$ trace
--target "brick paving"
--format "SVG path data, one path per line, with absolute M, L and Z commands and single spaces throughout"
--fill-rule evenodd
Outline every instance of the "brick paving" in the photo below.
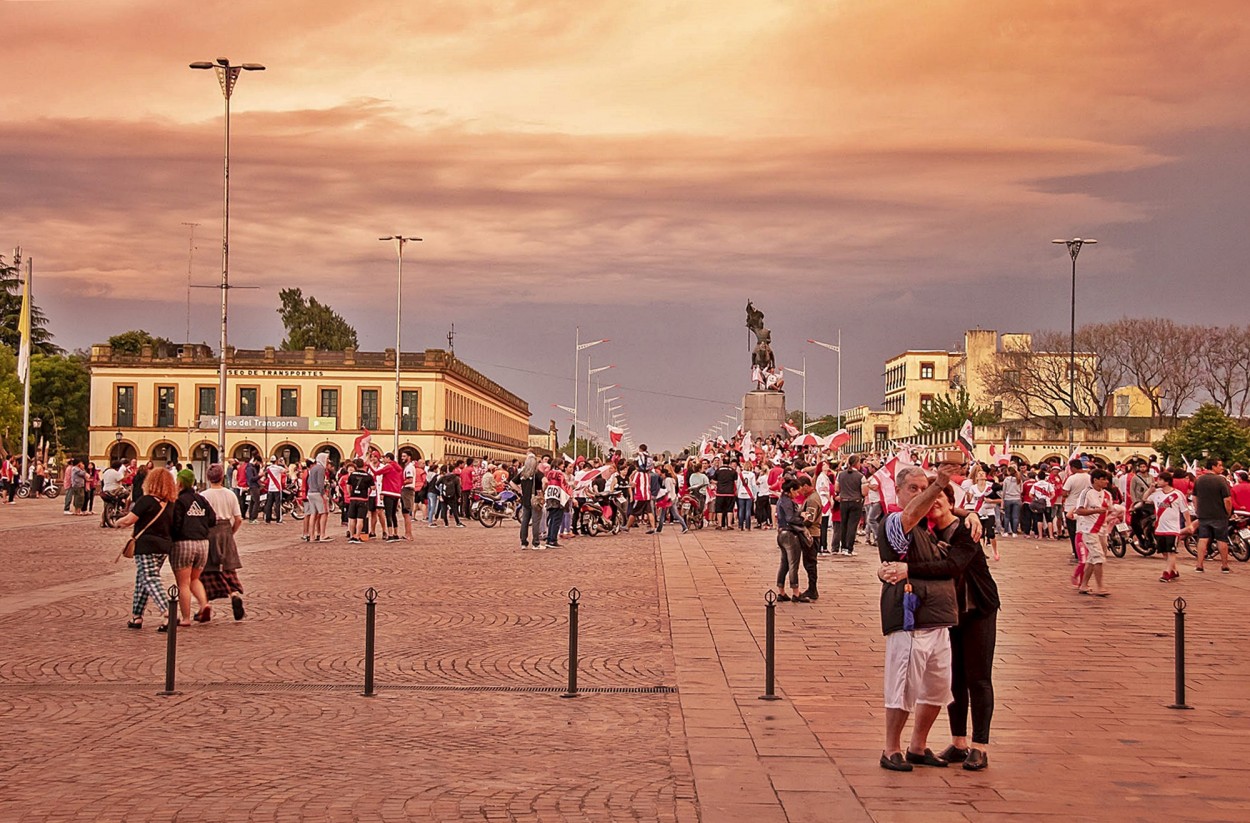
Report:
M 1161 561 L 1132 556 L 1109 563 L 1110 599 L 1078 598 L 1067 583 L 1066 544 L 1003 540 L 1004 560 L 993 568 L 1003 594 L 996 671 L 997 706 L 989 771 L 923 770 L 899 776 L 879 769 L 881 649 L 872 556 L 822 561 L 821 601 L 778 606 L 778 702 L 761 702 L 764 592 L 776 569 L 772 533 L 643 534 L 575 541 L 555 552 L 521 554 L 510 528 L 417 529 L 414 543 L 310 546 L 296 541 L 299 525 L 245 526 L 241 534 L 249 617 L 238 624 L 223 615 L 179 633 L 179 696 L 158 696 L 164 667 L 163 635 L 125 630 L 133 567 L 112 562 L 121 538 L 90 519 L 61 517 L 59 500 L 0 508 L 0 638 L 0 820 L 590 820 L 741 821 L 874 820 L 1244 820 L 1250 794 L 1234 755 L 1250 726 L 1240 700 L 1250 669 L 1250 641 L 1236 623 L 1250 589 L 1250 566 L 1235 564 L 1234 575 L 1185 573 L 1175 586 L 1156 583 Z M 1189 602 L 1189 712 L 1171 711 L 1171 599 L 1181 593 Z M 572 701 L 557 697 L 566 678 L 567 590 L 582 589 L 580 685 L 600 689 Z M 377 699 L 361 698 L 364 588 L 379 589 Z M 610 693 L 606 689 L 676 686 L 678 693 Z M 936 749 L 946 744 L 943 718 L 930 738 Z

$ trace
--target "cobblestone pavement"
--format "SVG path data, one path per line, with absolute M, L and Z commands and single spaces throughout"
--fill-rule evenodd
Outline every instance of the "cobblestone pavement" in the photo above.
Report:
M 151 615 L 144 631 L 125 630 L 133 571 L 129 561 L 113 564 L 122 535 L 99 529 L 94 519 L 61 517 L 59 501 L 0 508 L 0 820 L 618 820 L 735 821 L 1244 820 L 1250 794 L 1234 755 L 1250 727 L 1242 702 L 1250 643 L 1236 624 L 1250 593 L 1250 566 L 1235 563 L 1233 575 L 1183 573 L 1176 585 L 1157 583 L 1161 560 L 1133 556 L 1109 562 L 1110 599 L 1078 597 L 1067 583 L 1066 544 L 1006 539 L 995 572 L 1003 597 L 995 675 L 997 698 L 990 769 L 977 775 L 954 769 L 895 774 L 880 770 L 882 653 L 873 554 L 821 561 L 820 602 L 778 606 L 778 702 L 762 702 L 763 593 L 776 571 L 772 533 L 704 532 L 573 540 L 564 550 L 521 554 L 510 528 L 417 529 L 414 543 L 305 545 L 296 541 L 299 525 L 245 526 L 241 532 L 248 617 L 237 624 L 226 613 L 179 633 L 177 696 L 160 696 L 166 647 Z M 1189 712 L 1172 711 L 1172 597 L 1188 599 Z M 378 698 L 361 698 L 365 587 L 378 588 Z M 579 683 L 589 692 L 565 701 L 568 588 L 582 589 Z M 935 749 L 946 744 L 944 717 L 930 738 Z

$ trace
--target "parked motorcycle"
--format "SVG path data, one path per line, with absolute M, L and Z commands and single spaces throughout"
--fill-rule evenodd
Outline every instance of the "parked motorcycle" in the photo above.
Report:
M 475 493 L 471 506 L 471 513 L 485 528 L 493 528 L 500 520 L 517 517 L 518 496 L 512 490 L 505 490 L 494 497 Z
M 61 491 L 57 481 L 52 478 L 46 478 L 41 491 L 42 496 L 51 499 L 58 497 Z M 32 485 L 28 482 L 23 482 L 17 492 L 17 497 L 24 499 L 29 498 L 32 494 Z
M 1229 553 L 1240 562 L 1247 562 L 1250 558 L 1250 512 L 1240 511 L 1234 511 L 1233 516 L 1230 520 L 1230 526 L 1228 535 Z M 1187 535 L 1185 546 L 1192 556 L 1197 557 L 1198 553 L 1196 538 L 1192 535 Z M 1217 542 L 1213 540 L 1208 542 L 1206 559 L 1218 559 L 1219 555 Z
M 679 511 L 690 529 L 701 529 L 705 524 L 705 508 L 698 498 L 688 493 L 681 496 L 679 503 Z

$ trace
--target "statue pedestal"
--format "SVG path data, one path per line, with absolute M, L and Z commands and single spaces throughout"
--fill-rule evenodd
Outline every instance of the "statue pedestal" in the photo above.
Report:
M 786 421 L 785 400 L 784 392 L 755 390 L 747 393 L 743 399 L 743 431 L 750 431 L 755 439 L 759 440 L 780 433 L 784 434 L 783 425 Z

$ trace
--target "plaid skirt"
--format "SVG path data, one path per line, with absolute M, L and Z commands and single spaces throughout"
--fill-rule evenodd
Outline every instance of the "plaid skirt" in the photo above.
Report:
M 209 601 L 229 598 L 232 592 L 243 593 L 243 588 L 236 571 L 204 571 L 200 579 L 204 587 Z

